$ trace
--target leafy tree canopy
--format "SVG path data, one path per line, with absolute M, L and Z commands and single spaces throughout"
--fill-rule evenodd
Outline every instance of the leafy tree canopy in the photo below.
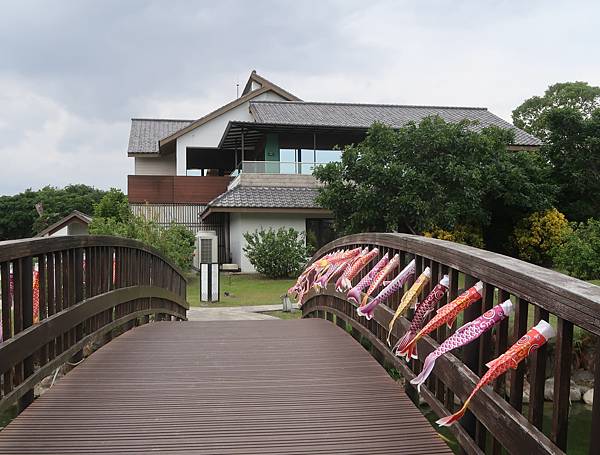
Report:
M 101 218 L 112 218 L 119 222 L 126 221 L 130 215 L 129 203 L 126 195 L 120 190 L 112 187 L 100 200 L 98 203 L 94 204 L 93 216 Z
M 363 142 L 346 148 L 339 163 L 331 163 L 318 167 L 313 174 L 325 184 L 318 197 L 319 203 L 333 212 L 338 232 L 392 231 L 418 233 L 438 228 L 451 231 L 462 226 L 478 228 L 489 226 L 500 218 L 509 218 L 506 229 L 493 231 L 501 240 L 484 237 L 487 246 L 494 248 L 507 240 L 516 222 L 526 214 L 550 207 L 556 190 L 554 185 L 547 183 L 548 167 L 538 154 L 530 152 L 509 152 L 506 148 L 512 139 L 511 132 L 497 128 L 485 128 L 478 132 L 473 130 L 469 122 L 447 123 L 438 117 L 429 117 L 418 124 L 410 124 L 397 131 L 377 123 L 372 126 Z
M 581 222 L 593 217 L 597 218 L 600 214 L 600 107 L 592 112 L 590 116 L 585 116 L 578 110 L 571 108 L 560 108 L 549 112 L 547 116 L 547 124 L 550 131 L 548 143 L 541 148 L 542 155 L 552 164 L 551 179 L 559 185 L 560 189 L 557 200 L 557 208 L 564 213 L 569 220 Z
M 93 213 L 93 207 L 106 192 L 86 185 L 79 184 L 68 186 L 63 189 L 47 186 L 37 191 L 29 189 L 16 195 L 0 197 L 0 240 L 6 240 L 31 237 L 70 213 L 75 209 L 90 215 Z M 38 215 L 35 205 L 39 203 L 43 209 L 42 216 Z
M 583 117 L 590 117 L 593 111 L 600 107 L 600 87 L 592 86 L 585 82 L 567 82 L 553 84 L 546 90 L 543 96 L 532 96 L 512 112 L 514 125 L 538 137 L 546 142 L 550 133 L 548 125 L 547 114 L 558 108 L 571 108 L 581 113 Z

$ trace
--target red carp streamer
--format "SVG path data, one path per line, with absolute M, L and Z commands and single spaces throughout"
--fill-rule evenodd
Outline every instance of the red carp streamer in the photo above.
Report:
M 436 423 L 441 426 L 449 426 L 464 416 L 470 402 L 476 393 L 482 388 L 503 374 L 509 369 L 516 369 L 519 363 L 545 343 L 556 334 L 555 330 L 548 322 L 541 320 L 536 326 L 532 328 L 503 354 L 496 359 L 491 361 L 486 365 L 490 368 L 481 379 L 465 402 L 460 410 L 453 415 L 441 418 Z

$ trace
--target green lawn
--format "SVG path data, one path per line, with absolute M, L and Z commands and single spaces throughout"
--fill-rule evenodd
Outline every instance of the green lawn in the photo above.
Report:
M 282 319 L 300 319 L 302 315 L 302 311 L 300 310 L 295 310 L 292 312 L 286 312 L 279 310 L 275 311 L 271 311 L 262 313 L 265 314 L 269 315 Z
M 187 301 L 192 306 L 210 306 L 210 307 L 263 305 L 272 304 L 282 304 L 282 297 L 296 280 L 289 279 L 275 280 L 266 278 L 257 274 L 241 274 L 221 273 L 220 278 L 221 289 L 220 298 L 220 302 L 214 303 L 200 303 L 199 296 L 199 275 L 191 272 L 188 276 Z

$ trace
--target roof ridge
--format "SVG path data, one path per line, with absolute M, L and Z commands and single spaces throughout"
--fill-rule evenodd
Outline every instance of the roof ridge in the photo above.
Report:
M 159 118 L 131 118 L 132 121 L 136 120 L 147 121 L 162 121 L 181 122 L 192 122 L 196 120 L 181 119 L 177 119 Z
M 359 106 L 394 107 L 423 108 L 451 109 L 474 110 L 481 110 L 488 111 L 488 107 L 460 106 L 452 106 L 430 105 L 395 104 L 375 103 L 360 103 L 338 102 L 301 101 L 265 101 L 257 100 L 255 101 L 250 101 L 251 104 L 286 104 L 319 105 L 348 106 Z

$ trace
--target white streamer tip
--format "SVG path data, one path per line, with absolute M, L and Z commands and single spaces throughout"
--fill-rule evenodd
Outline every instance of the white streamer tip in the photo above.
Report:
M 556 336 L 556 332 L 554 328 L 546 321 L 544 320 L 540 320 L 540 321 L 534 328 L 547 340 L 548 340 Z

